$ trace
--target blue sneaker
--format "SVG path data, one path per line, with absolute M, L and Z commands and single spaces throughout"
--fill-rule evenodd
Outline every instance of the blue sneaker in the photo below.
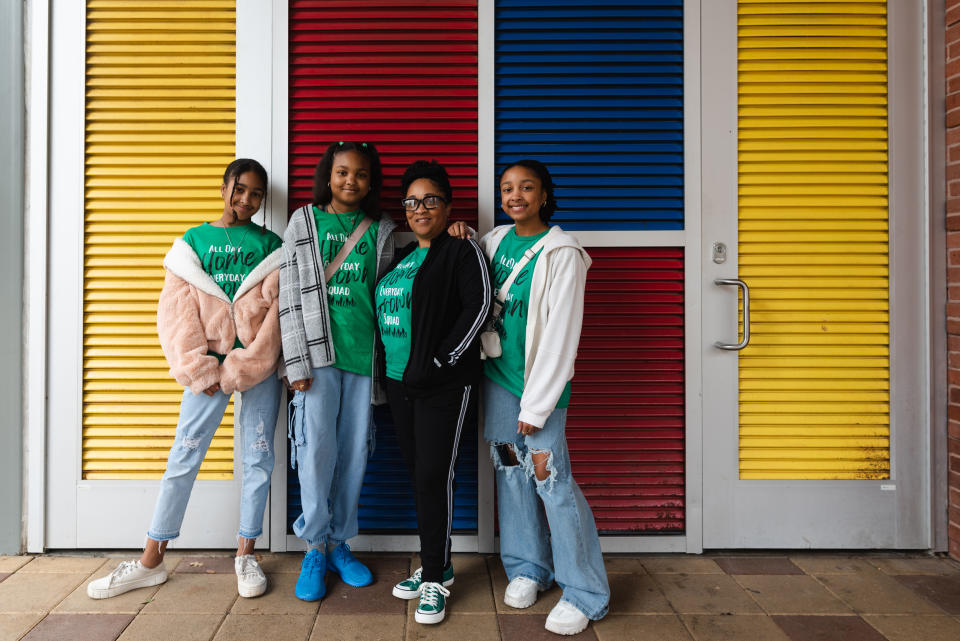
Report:
M 326 569 L 326 557 L 317 549 L 311 549 L 302 561 L 300 574 L 296 584 L 295 593 L 296 597 L 305 601 L 318 601 L 324 597 L 326 590 L 324 580 Z
M 327 561 L 331 570 L 339 574 L 344 582 L 355 587 L 363 587 L 369 585 L 374 581 L 371 571 L 363 564 L 355 558 L 346 543 L 340 543 L 337 547 L 327 553 Z

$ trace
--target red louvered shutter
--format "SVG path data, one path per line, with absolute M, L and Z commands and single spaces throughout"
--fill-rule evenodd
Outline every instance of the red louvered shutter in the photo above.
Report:
M 384 167 L 383 208 L 406 226 L 400 207 L 400 177 L 407 164 L 418 159 L 437 159 L 451 174 L 454 199 L 453 218 L 477 225 L 477 12 L 475 0 L 439 0 L 428 4 L 388 0 L 295 0 L 290 3 L 289 165 L 291 210 L 311 200 L 313 171 L 328 143 L 342 141 L 372 142 L 378 147 Z
M 676 533 L 684 531 L 684 291 L 683 250 L 678 248 L 589 248 L 593 263 L 588 273 L 584 321 L 567 424 L 567 433 L 573 472 L 593 510 L 599 531 L 609 533 Z
M 406 229 L 405 218 L 400 207 L 400 178 L 405 167 L 416 159 L 436 160 L 445 166 L 451 177 L 454 200 L 452 218 L 477 226 L 477 10 L 475 0 L 438 0 L 427 5 L 395 0 L 295 0 L 289 4 L 289 210 L 311 201 L 314 167 L 329 143 L 341 141 L 372 142 L 379 149 L 384 171 L 381 207 Z M 361 531 L 391 532 L 415 530 L 415 511 L 407 475 L 396 444 L 387 410 L 378 411 L 377 446 L 368 464 L 360 502 Z M 456 532 L 477 530 L 477 449 L 475 432 L 463 436 L 456 472 L 457 482 L 453 527 Z M 295 471 L 288 472 L 288 526 L 300 512 L 299 486 Z

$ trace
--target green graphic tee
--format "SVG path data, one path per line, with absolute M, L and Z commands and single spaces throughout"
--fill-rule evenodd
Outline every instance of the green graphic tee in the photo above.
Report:
M 484 375 L 517 396 L 522 396 L 524 388 L 526 325 L 531 282 L 534 270 L 540 251 L 525 266 L 514 280 L 505 296 L 501 321 L 497 326 L 502 348 L 502 357 L 485 359 Z M 525 251 L 538 242 L 549 230 L 533 236 L 518 236 L 513 228 L 502 239 L 495 253 L 491 267 L 495 297 L 512 272 L 515 265 L 523 256 Z M 569 381 L 555 407 L 562 408 L 568 407 L 571 388 Z
M 331 328 L 336 360 L 333 366 L 339 369 L 366 376 L 372 376 L 372 366 L 375 319 L 373 297 L 376 278 L 376 243 L 379 221 L 374 221 L 367 230 L 327 284 L 327 291 Z M 314 206 L 313 211 L 316 223 L 320 255 L 324 265 L 331 263 L 350 235 L 363 218 L 363 212 L 357 211 L 340 214 L 327 213 Z
M 410 356 L 411 338 L 410 334 L 412 322 L 411 305 L 413 281 L 428 252 L 428 247 L 416 249 L 380 280 L 376 290 L 376 305 L 377 319 L 386 357 L 386 374 L 391 379 L 401 381 Z
M 226 228 L 205 223 L 187 230 L 183 237 L 184 241 L 191 246 L 199 258 L 203 269 L 232 301 L 245 278 L 268 255 L 282 246 L 282 240 L 278 235 L 252 222 L 245 225 Z M 242 344 L 237 338 L 233 348 L 243 348 Z M 213 352 L 209 352 L 223 362 L 223 356 Z

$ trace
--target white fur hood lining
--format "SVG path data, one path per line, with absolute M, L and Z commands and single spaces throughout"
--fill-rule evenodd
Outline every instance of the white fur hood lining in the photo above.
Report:
M 173 273 L 206 294 L 220 299 L 229 304 L 233 303 L 226 294 L 203 269 L 199 258 L 193 248 L 181 238 L 177 238 L 163 260 L 164 268 Z M 282 248 L 278 248 L 266 257 L 244 278 L 233 299 L 235 301 L 274 271 L 280 268 L 282 260 Z

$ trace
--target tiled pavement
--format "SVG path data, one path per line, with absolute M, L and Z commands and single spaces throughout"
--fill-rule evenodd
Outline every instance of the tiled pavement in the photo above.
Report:
M 542 629 L 546 614 L 560 596 L 556 587 L 544 594 L 533 608 L 521 611 L 504 606 L 501 599 L 506 580 L 497 556 L 454 555 L 455 578 L 446 622 L 428 627 L 414 622 L 414 603 L 392 598 L 391 587 L 419 564 L 413 555 L 382 554 L 361 555 L 373 568 L 377 581 L 368 588 L 350 588 L 328 573 L 328 594 L 321 603 L 305 603 L 292 596 L 301 558 L 299 554 L 265 554 L 261 561 L 271 583 L 266 595 L 255 599 L 238 599 L 231 557 L 219 555 L 192 556 L 172 553 L 166 557 L 170 578 L 165 585 L 131 592 L 113 599 L 94 601 L 85 596 L 87 580 L 104 575 L 122 559 L 115 556 L 0 556 L 0 639 L 95 641 L 223 641 L 416 640 L 422 639 L 532 641 L 558 638 Z M 940 557 L 899 554 L 802 554 L 772 554 L 639 556 L 608 555 L 606 561 L 613 594 L 609 616 L 571 639 L 695 641 L 960 641 L 960 564 Z

